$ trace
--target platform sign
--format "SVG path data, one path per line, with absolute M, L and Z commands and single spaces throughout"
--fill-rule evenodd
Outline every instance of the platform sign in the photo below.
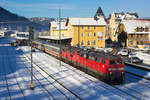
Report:
M 35 27 L 29 26 L 29 39 L 30 41 L 33 40 L 34 36 L 34 28 Z

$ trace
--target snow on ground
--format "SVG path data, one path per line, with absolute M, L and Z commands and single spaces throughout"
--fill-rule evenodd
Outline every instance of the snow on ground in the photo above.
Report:
M 150 78 L 150 72 L 148 71 L 144 71 L 144 70 L 133 68 L 135 67 L 126 66 L 125 69 L 126 71 L 131 72 L 135 74 L 149 78 Z
M 31 69 L 30 61 L 26 56 L 30 57 L 30 48 L 26 47 L 12 47 L 8 44 L 8 40 L 10 43 L 10 40 L 4 39 L 0 39 L 0 93 L 0 100 L 12 99 L 15 100 L 52 100 L 54 99 L 59 100 L 68 100 L 66 99 L 74 100 L 78 100 L 75 96 L 65 89 L 62 86 L 52 79 L 39 68 L 34 64 L 33 63 L 34 70 L 33 68 L 34 80 L 33 82 L 35 86 L 35 90 L 31 90 L 29 86 L 30 84 L 30 67 Z M 52 76 L 69 89 L 79 96 L 84 100 L 135 100 L 137 99 L 128 95 L 128 94 L 132 94 L 137 95 L 132 91 L 127 90 L 127 94 L 115 88 L 94 78 L 88 75 L 83 72 L 76 69 L 69 65 L 62 62 L 62 66 L 60 68 L 58 64 L 59 63 L 56 59 L 42 52 L 37 51 L 33 53 L 33 61 L 49 74 Z M 127 82 L 127 80 L 124 84 L 116 86 L 125 90 L 126 90 L 125 86 L 129 88 L 129 87 L 133 88 L 138 87 L 140 93 L 145 95 L 149 95 L 150 91 L 145 89 L 145 91 L 140 88 L 144 88 L 138 84 L 142 82 L 145 84 L 143 80 L 132 82 Z M 138 73 L 141 73 L 145 75 L 147 75 L 150 73 L 136 70 L 137 69 L 126 68 L 126 70 L 134 71 Z M 140 94 L 139 96 L 136 97 L 142 98 Z M 147 82 L 148 85 L 150 82 Z

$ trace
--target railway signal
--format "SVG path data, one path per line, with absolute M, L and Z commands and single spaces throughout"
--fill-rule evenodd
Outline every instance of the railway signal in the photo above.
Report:
M 32 58 L 32 41 L 34 38 L 34 27 L 30 26 L 29 27 L 29 38 L 31 49 L 31 54 L 30 52 L 31 56 L 31 79 L 30 88 L 33 89 L 34 89 L 33 78 L 33 71 Z

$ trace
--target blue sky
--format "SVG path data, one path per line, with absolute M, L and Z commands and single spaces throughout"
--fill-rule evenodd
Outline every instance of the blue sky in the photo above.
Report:
M 115 12 L 123 12 L 121 11 L 128 12 L 136 12 L 138 13 L 140 17 L 150 17 L 150 13 L 149 9 L 150 9 L 149 3 L 150 5 L 150 0 L 0 0 L 0 6 L 16 14 L 27 17 L 53 17 L 57 18 L 58 16 L 58 8 L 61 8 L 62 10 L 62 17 L 93 17 L 98 7 L 101 6 L 102 9 L 106 17 L 114 11 Z

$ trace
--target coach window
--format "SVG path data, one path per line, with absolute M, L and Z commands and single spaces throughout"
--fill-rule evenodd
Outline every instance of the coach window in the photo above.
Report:
M 90 26 L 88 26 L 88 29 L 90 29 Z
M 109 63 L 111 65 L 115 64 L 115 61 L 114 60 L 110 60 Z
M 96 26 L 94 26 L 94 29 L 96 29 Z

